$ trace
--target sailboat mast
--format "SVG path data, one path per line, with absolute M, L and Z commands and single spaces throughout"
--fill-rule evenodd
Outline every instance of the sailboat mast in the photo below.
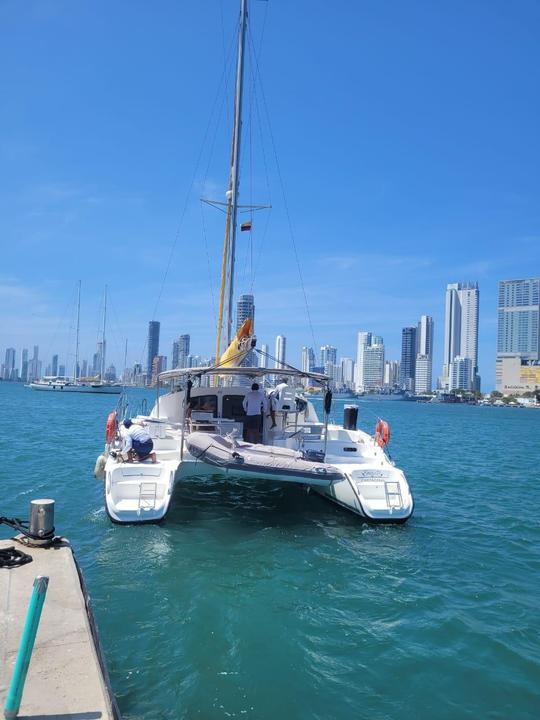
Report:
M 232 341 L 235 260 L 235 246 L 236 242 L 240 151 L 242 102 L 243 96 L 245 34 L 247 25 L 247 0 L 241 0 L 240 11 L 238 53 L 237 57 L 233 131 L 231 149 L 231 164 L 227 195 L 226 226 L 225 231 L 220 298 L 220 304 L 218 318 L 216 352 L 216 362 L 219 362 L 221 350 L 221 340 L 225 291 L 226 284 L 228 284 L 227 305 L 227 346 Z
M 101 358 L 100 379 L 102 383 L 104 381 L 105 369 L 105 354 L 106 342 L 105 338 L 106 326 L 107 299 L 107 285 L 105 285 L 104 298 L 103 326 L 102 331 L 102 347 Z
M 80 310 L 81 288 L 81 280 L 79 280 L 78 287 L 77 313 L 76 334 L 75 361 L 74 373 L 73 374 L 74 378 L 74 382 L 77 383 L 79 374 L 79 341 L 80 319 Z
M 237 213 L 239 178 L 240 143 L 241 139 L 241 123 L 244 71 L 244 55 L 245 35 L 247 23 L 247 0 L 241 0 L 240 21 L 240 26 L 236 78 L 236 89 L 234 111 L 234 122 L 232 146 L 232 160 L 230 184 L 229 188 L 232 192 L 230 200 L 231 208 L 231 234 L 229 259 L 229 286 L 227 332 L 227 345 L 232 341 L 233 310 L 234 284 L 235 258 L 235 250 L 237 227 Z

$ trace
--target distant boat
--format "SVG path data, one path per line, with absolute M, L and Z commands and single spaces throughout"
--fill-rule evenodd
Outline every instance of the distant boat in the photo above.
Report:
M 31 389 L 43 391 L 56 391 L 86 393 L 120 394 L 122 390 L 122 385 L 96 381 L 81 381 L 78 379 L 75 383 L 72 379 L 59 376 L 47 376 L 39 380 L 33 381 L 28 385 Z
M 88 378 L 84 380 L 78 377 L 79 352 L 80 301 L 81 291 L 81 284 L 79 280 L 77 306 L 76 347 L 73 378 L 61 376 L 48 376 L 32 381 L 27 386 L 34 390 L 66 393 L 70 392 L 100 394 L 121 394 L 122 386 L 116 383 L 111 383 L 104 380 L 106 315 L 107 299 L 107 286 L 105 288 L 102 339 L 100 378 Z
M 356 397 L 361 400 L 376 401 L 401 401 L 407 399 L 407 394 L 403 391 L 399 390 L 395 391 L 386 391 L 383 390 L 379 391 L 372 392 L 360 394 L 359 393 Z
M 352 391 L 334 391 L 333 394 L 333 398 L 336 399 L 350 399 L 352 400 L 356 398 L 356 394 Z

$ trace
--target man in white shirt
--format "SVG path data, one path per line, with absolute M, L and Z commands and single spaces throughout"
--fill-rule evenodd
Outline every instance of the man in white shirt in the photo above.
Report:
M 153 451 L 153 442 L 149 434 L 141 425 L 133 423 L 131 419 L 126 419 L 123 423 L 125 430 L 123 434 L 123 442 L 121 450 L 121 455 L 127 458 L 127 462 L 132 462 L 136 459 L 142 462 L 150 457 L 153 463 L 157 463 L 156 455 Z
M 261 413 L 266 413 L 268 409 L 268 402 L 266 396 L 259 388 L 258 383 L 253 383 L 250 390 L 245 396 L 243 402 L 243 407 L 246 413 L 244 422 L 245 436 L 246 441 L 253 443 L 257 443 L 261 442 L 261 431 L 262 417 Z

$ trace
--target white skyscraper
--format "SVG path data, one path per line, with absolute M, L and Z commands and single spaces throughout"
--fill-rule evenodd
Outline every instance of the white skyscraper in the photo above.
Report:
M 384 370 L 385 358 L 385 350 L 382 338 L 377 337 L 378 342 L 365 347 L 363 355 L 363 389 L 380 389 L 383 385 Z
M 415 376 L 415 392 L 418 394 L 430 393 L 432 389 L 432 367 L 433 339 L 434 325 L 433 320 L 430 316 L 422 315 L 418 324 L 417 333 L 417 350 Z
M 432 389 L 432 360 L 430 356 L 422 354 L 418 354 L 416 358 L 415 379 L 415 393 L 419 395 L 422 394 L 430 393 Z
M 397 387 L 399 385 L 400 375 L 400 362 L 396 360 L 386 360 L 384 370 L 384 386 L 391 388 Z
M 357 392 L 362 392 L 367 389 L 374 389 L 382 387 L 384 374 L 384 355 L 385 351 L 382 337 L 374 335 L 370 332 L 359 332 L 358 336 L 355 383 Z
M 441 381 L 442 389 L 450 389 L 450 365 L 457 358 L 470 360 L 470 378 L 467 389 L 480 390 L 480 378 L 478 372 L 478 327 L 479 305 L 479 291 L 477 283 L 453 283 L 447 285 L 446 300 L 443 366 Z
M 267 344 L 262 344 L 261 347 L 261 352 L 259 358 L 259 367 L 268 367 L 269 359 L 269 349 Z
M 275 363 L 274 368 L 283 368 L 286 360 L 286 337 L 278 335 L 275 342 Z
M 303 372 L 312 372 L 316 366 L 315 354 L 312 347 L 302 346 L 301 361 L 301 368 Z M 303 387 L 308 387 L 312 385 L 313 381 L 306 378 L 302 380 Z
M 310 347 L 305 346 L 302 348 L 301 363 L 301 368 L 303 372 L 311 372 L 315 366 L 315 355 L 313 349 Z
M 330 345 L 323 345 L 320 350 L 320 366 L 324 367 L 327 362 L 331 362 L 335 365 L 337 362 L 337 349 Z
M 364 367 L 364 354 L 365 348 L 371 344 L 371 339 L 372 335 L 371 332 L 358 332 L 357 341 L 356 372 L 355 383 L 357 392 L 362 392 L 364 388 L 364 377 L 363 373 Z
M 470 358 L 461 357 L 457 356 L 450 364 L 449 381 L 448 391 L 460 389 L 471 390 L 473 389 L 471 385 L 472 369 L 472 362 Z
M 341 358 L 341 380 L 342 384 L 346 389 L 350 390 L 354 390 L 355 376 L 355 361 L 351 358 Z
M 173 342 L 172 355 L 172 362 L 171 369 L 187 367 L 187 359 L 190 353 L 190 334 L 184 334 L 179 337 L 178 340 Z

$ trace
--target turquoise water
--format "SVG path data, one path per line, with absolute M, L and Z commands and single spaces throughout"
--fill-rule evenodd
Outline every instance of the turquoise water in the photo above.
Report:
M 416 500 L 416 513 L 406 526 L 372 527 L 301 488 L 196 480 L 177 486 L 168 519 L 161 526 L 113 526 L 105 515 L 101 484 L 92 477 L 94 462 L 102 448 L 105 417 L 117 400 L 110 397 L 47 394 L 0 382 L 4 427 L 0 445 L 3 460 L 0 514 L 26 516 L 29 499 L 41 496 L 55 497 L 57 530 L 71 539 L 89 586 L 114 689 L 124 718 L 173 718 L 330 719 L 537 718 L 540 714 L 540 577 L 538 504 L 540 472 L 540 411 L 388 402 L 359 403 L 363 426 L 372 430 L 377 412 L 390 421 L 393 433 L 390 451 L 409 478 Z M 335 402 L 338 414 L 345 401 Z

